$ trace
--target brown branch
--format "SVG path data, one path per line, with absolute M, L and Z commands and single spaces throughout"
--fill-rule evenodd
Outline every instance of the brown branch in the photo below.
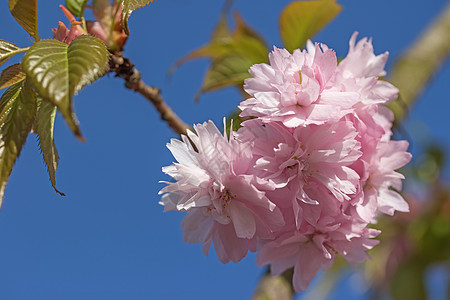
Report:
M 190 128 L 187 124 L 182 121 L 170 107 L 164 101 L 164 100 L 160 94 L 160 90 L 156 87 L 149 86 L 142 81 L 141 74 L 134 66 L 128 58 L 124 57 L 122 52 L 115 52 L 111 54 L 110 65 L 110 72 L 115 74 L 115 76 L 124 79 L 125 83 L 125 87 L 139 93 L 153 105 L 159 113 L 162 120 L 166 121 L 173 130 L 180 135 L 182 134 L 186 134 L 186 130 Z

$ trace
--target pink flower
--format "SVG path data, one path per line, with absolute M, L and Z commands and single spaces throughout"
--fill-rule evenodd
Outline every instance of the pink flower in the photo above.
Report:
M 318 272 L 329 267 L 337 256 L 342 256 L 351 264 L 361 262 L 370 257 L 366 252 L 378 243 L 374 238 L 381 232 L 366 227 L 376 219 L 379 212 L 391 215 L 396 211 L 408 212 L 408 205 L 399 193 L 404 177 L 395 171 L 408 163 L 411 158 L 406 141 L 391 141 L 393 113 L 383 105 L 397 98 L 398 90 L 389 83 L 378 79 L 385 74 L 384 69 L 388 54 L 374 55 L 371 40 L 363 39 L 356 43 L 356 32 L 350 40 L 350 51 L 338 66 L 334 52 L 323 45 L 308 43 L 307 50 L 295 50 L 292 55 L 284 49 L 275 49 L 269 56 L 270 64 L 254 65 L 249 72 L 255 77 L 246 80 L 244 88 L 252 97 L 241 103 L 242 116 L 253 117 L 244 122 L 238 131 L 222 136 L 212 122 L 194 127 L 197 133 L 188 133 L 193 145 L 183 136 L 183 142 L 174 139 L 168 146 L 179 163 L 162 169 L 176 180 L 161 191 L 164 195 L 161 202 L 167 210 L 188 211 L 182 223 L 185 240 L 194 243 L 202 243 L 205 254 L 213 242 L 221 262 L 238 261 L 249 251 L 258 251 L 257 261 L 259 265 L 270 264 L 273 274 L 280 274 L 288 268 L 294 268 L 293 286 L 297 292 L 305 290 Z
M 183 136 L 181 141 L 174 139 L 167 145 L 178 162 L 163 168 L 164 172 L 174 178 L 177 182 L 165 182 L 169 185 L 162 189 L 160 193 L 165 193 L 160 203 L 165 206 L 165 211 L 170 210 L 187 211 L 188 213 L 182 224 L 184 235 L 184 240 L 193 243 L 203 243 L 202 248 L 206 256 L 213 241 L 219 260 L 225 263 L 229 261 L 237 262 L 245 256 L 248 250 L 256 251 L 257 239 L 273 238 L 272 231 L 285 223 L 278 208 L 266 197 L 264 192 L 258 189 L 261 185 L 255 176 L 245 174 L 250 165 L 251 153 L 251 145 L 236 142 L 233 131 L 230 139 L 220 133 L 214 124 L 210 122 L 194 126 L 195 134 L 188 131 L 188 138 Z
M 335 85 L 348 92 L 358 92 L 361 103 L 366 105 L 375 104 L 385 104 L 396 99 L 398 95 L 398 89 L 386 81 L 379 80 L 379 76 L 387 75 L 384 69 L 389 54 L 388 52 L 378 55 L 374 55 L 371 39 L 363 38 L 355 44 L 358 33 L 354 32 L 349 43 L 349 51 L 346 57 L 341 61 L 336 70 Z
M 349 43 L 349 51 L 346 57 L 340 62 L 339 67 L 344 70 L 342 74 L 346 77 L 351 77 L 358 78 L 383 76 L 386 75 L 384 68 L 388 58 L 389 53 L 387 52 L 379 55 L 375 55 L 371 39 L 364 38 L 355 44 L 358 32 L 354 32 L 351 37 Z
M 357 133 L 350 122 L 343 121 L 324 125 L 313 125 L 291 129 L 285 127 L 280 123 L 274 122 L 265 124 L 258 120 L 251 120 L 243 123 L 244 127 L 238 132 L 243 135 L 247 135 L 246 139 L 254 139 L 253 153 L 254 157 L 254 174 L 263 179 L 273 183 L 276 189 L 268 197 L 277 204 L 283 207 L 291 204 L 298 213 L 300 213 L 297 201 L 313 204 L 317 204 L 330 196 L 338 202 L 348 200 L 356 193 L 359 183 L 359 176 L 353 169 L 349 168 L 361 155 L 359 142 L 355 140 Z M 325 190 L 322 194 L 317 195 L 317 188 Z M 300 226 L 300 216 L 296 216 L 296 224 Z M 279 191 L 283 188 L 288 191 Z
M 391 141 L 392 114 L 387 108 L 380 106 L 378 112 L 373 115 L 367 114 L 365 119 L 357 121 L 353 121 L 359 124 L 359 134 L 356 138 L 361 142 L 361 149 L 363 154 L 359 162 L 355 163 L 352 167 L 361 176 L 361 191 L 351 201 L 355 209 L 355 217 L 359 217 L 367 222 L 371 222 L 374 218 L 377 211 L 391 215 L 397 210 L 403 212 L 409 211 L 408 205 L 397 191 L 400 191 L 402 186 L 401 181 L 404 177 L 403 175 L 394 171 L 409 163 L 411 156 L 407 151 L 408 145 L 408 141 Z
M 242 111 L 241 116 L 256 116 L 264 122 L 280 121 L 287 127 L 294 127 L 312 124 L 323 124 L 327 122 L 339 120 L 342 116 L 349 112 L 351 107 L 358 99 L 358 93 L 341 91 L 334 88 L 333 79 L 337 66 L 336 54 L 325 45 L 316 44 L 314 47 L 309 41 L 308 50 L 295 50 L 291 55 L 287 50 L 275 48 L 273 52 L 269 54 L 270 65 L 264 64 L 258 64 L 251 67 L 250 72 L 254 77 L 246 80 L 244 86 L 245 91 L 253 97 L 242 102 L 239 107 Z
M 275 275 L 279 275 L 287 269 L 293 267 L 294 269 L 293 284 L 295 291 L 300 292 L 308 288 L 311 281 L 320 270 L 324 270 L 331 266 L 338 254 L 342 256 L 351 263 L 361 262 L 369 257 L 366 252 L 379 242 L 372 239 L 380 233 L 377 230 L 365 228 L 365 224 L 355 224 L 350 217 L 343 214 L 336 214 L 332 216 L 323 215 L 318 218 L 316 222 L 303 222 L 301 227 L 297 230 L 287 230 L 278 234 L 275 240 L 265 242 L 260 250 L 258 251 L 257 262 L 260 266 L 267 264 L 271 264 L 271 273 Z M 305 215 L 310 215 L 306 209 Z
M 373 157 L 370 166 L 370 176 L 366 184 L 366 189 L 373 189 L 377 192 L 371 194 L 376 198 L 377 206 L 379 211 L 389 215 L 393 215 L 395 210 L 403 212 L 409 212 L 409 207 L 407 203 L 397 191 L 401 191 L 402 187 L 401 179 L 405 179 L 403 175 L 394 171 L 406 165 L 412 158 L 411 154 L 406 151 L 409 145 L 407 141 L 389 141 L 387 142 L 381 142 L 377 145 L 377 149 L 376 153 Z

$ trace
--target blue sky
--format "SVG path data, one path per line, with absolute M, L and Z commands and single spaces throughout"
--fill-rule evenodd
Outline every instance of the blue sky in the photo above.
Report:
M 183 243 L 180 223 L 183 216 L 178 213 L 162 213 L 157 193 L 163 186 L 157 182 L 165 178 L 160 169 L 174 161 L 165 145 L 175 134 L 161 121 L 153 108 L 138 95 L 124 88 L 122 81 L 109 75 L 81 91 L 75 98 L 75 107 L 87 143 L 81 143 L 73 137 L 61 118 L 56 118 L 55 139 L 61 159 L 57 175 L 57 187 L 69 196 L 61 197 L 53 191 L 37 146 L 36 136 L 30 135 L 10 178 L 0 216 L 0 299 L 249 299 L 262 272 L 255 264 L 255 255 L 250 255 L 239 263 L 224 265 L 217 260 L 213 251 L 205 258 L 199 246 Z M 134 62 L 148 84 L 160 87 L 167 102 L 189 124 L 212 120 L 218 124 L 240 101 L 239 94 L 232 89 L 206 94 L 195 104 L 193 98 L 200 85 L 207 66 L 207 60 L 195 61 L 182 66 L 169 81 L 165 75 L 174 61 L 206 42 L 217 20 L 223 1 L 191 0 L 158 0 L 153 4 L 133 13 L 130 20 L 131 35 L 124 53 Z M 446 0 L 421 1 L 415 0 L 343 1 L 344 10 L 332 24 L 316 36 L 315 41 L 324 42 L 342 57 L 347 53 L 349 39 L 353 31 L 359 31 L 361 36 L 372 36 L 376 53 L 388 51 L 392 54 L 388 64 L 392 64 L 425 27 L 445 6 Z M 450 153 L 448 87 L 450 68 L 448 62 L 422 96 L 409 118 L 407 129 L 412 139 L 423 141 L 437 140 Z M 240 11 L 246 21 L 266 38 L 267 44 L 281 47 L 277 21 L 280 11 L 291 1 L 252 1 L 236 0 L 232 8 Z M 52 37 L 51 28 L 65 18 L 58 7 L 60 0 L 38 0 L 40 38 Z M 1 38 L 25 47 L 31 43 L 26 34 L 9 14 L 6 1 L 2 1 L 0 8 Z M 337 299 L 345 293 L 358 300 L 358 295 L 348 287 L 342 287 L 331 299 Z

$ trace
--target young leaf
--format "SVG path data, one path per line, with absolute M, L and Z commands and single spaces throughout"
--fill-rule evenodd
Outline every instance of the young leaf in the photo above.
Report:
M 38 137 L 38 142 L 45 164 L 46 164 L 49 177 L 52 186 L 56 192 L 65 197 L 65 194 L 59 191 L 56 187 L 55 173 L 58 165 L 59 157 L 54 141 L 53 134 L 55 115 L 56 117 L 56 106 L 47 100 L 43 99 L 38 96 L 37 100 L 39 104 L 39 109 L 37 114 L 36 125 L 36 133 Z
M 308 39 L 312 38 L 315 34 L 333 19 L 339 13 L 342 8 L 335 0 L 316 0 L 314 1 L 296 1 L 289 4 L 282 12 L 279 20 L 281 37 L 287 50 L 291 52 L 295 49 L 303 47 Z
M 5 91 L 0 100 L 0 207 L 3 198 L 6 185 L 16 159 L 19 155 L 22 147 L 25 142 L 32 124 L 36 108 L 36 99 L 31 85 L 27 79 L 23 81 L 15 84 Z
M 221 15 L 219 19 L 219 21 L 214 30 L 211 36 L 211 41 L 217 41 L 221 39 L 226 38 L 230 35 L 230 31 L 227 20 L 227 16 L 228 10 L 224 10 Z
M 227 86 L 238 85 L 242 85 L 243 81 L 250 76 L 248 70 L 252 63 L 249 59 L 244 56 L 238 55 L 229 55 L 213 63 L 205 76 L 201 90 L 197 93 L 195 101 L 197 101 L 200 94 L 204 92 L 211 91 Z
M 236 54 L 246 56 L 255 63 L 267 62 L 267 47 L 263 39 L 244 23 L 240 15 L 236 13 L 235 16 L 236 28 L 233 33 L 229 33 L 228 35 L 224 35 L 224 31 L 222 30 L 220 35 L 217 35 L 218 29 L 225 26 L 223 23 L 226 19 L 221 18 L 214 32 L 210 43 L 192 52 L 175 63 L 176 68 L 177 67 L 186 62 L 193 59 L 205 57 L 215 60 L 220 59 L 231 54 Z
M 121 21 L 122 27 L 125 32 L 128 36 L 130 35 L 128 25 L 128 20 L 133 11 L 144 6 L 148 5 L 149 3 L 153 3 L 153 0 L 122 0 L 122 8 Z
M 233 113 L 229 114 L 227 118 L 226 119 L 226 127 L 227 129 L 231 127 L 232 124 L 232 128 L 230 128 L 234 131 L 238 131 L 239 128 L 243 126 L 240 124 L 246 120 L 250 119 L 252 117 L 242 117 L 238 116 L 240 115 L 242 111 L 240 109 L 236 109 Z
M 228 42 L 232 34 L 229 29 L 226 12 L 223 12 L 211 36 L 210 43 L 198 49 L 193 51 L 184 57 L 175 62 L 175 64 L 171 68 L 170 74 L 174 72 L 176 68 L 189 61 L 193 59 L 204 57 L 208 57 L 212 59 L 218 59 L 229 51 L 223 51 L 224 46 L 220 46 Z
M 27 32 L 31 36 L 37 41 L 39 40 L 38 28 L 37 19 L 38 21 L 37 14 L 37 0 L 9 0 L 9 9 L 11 13 L 16 20 Z
M 223 14 L 214 32 L 210 43 L 192 52 L 175 63 L 174 68 L 190 60 L 202 57 L 206 57 L 211 59 L 212 63 L 204 79 L 202 87 L 194 99 L 198 100 L 199 95 L 204 92 L 210 91 L 228 86 L 238 85 L 242 85 L 244 79 L 249 78 L 248 68 L 254 64 L 267 62 L 267 48 L 263 39 L 243 21 L 239 14 L 235 14 L 236 29 L 231 34 L 227 29 L 226 19 Z
M 17 63 L 17 64 L 12 65 L 3 70 L 0 76 L 0 89 L 3 89 L 19 82 L 25 79 L 25 75 L 22 71 L 20 64 L 21 63 Z
M 68 45 L 53 39 L 49 40 L 42 40 L 34 44 L 23 58 L 22 67 L 24 71 L 32 81 L 40 96 L 56 105 L 62 114 L 70 128 L 77 137 L 83 140 L 75 114 L 73 110 L 72 100 L 72 96 L 80 90 L 85 85 L 91 83 L 104 74 L 108 70 L 109 53 L 103 42 L 97 38 L 92 36 L 82 35 L 77 37 Z
M 28 50 L 28 48 L 21 48 L 14 44 L 0 39 L 0 66 L 4 64 L 7 60 L 13 56 L 18 53 L 24 52 Z
M 65 0 L 65 6 L 74 16 L 78 17 L 82 17 L 84 13 L 84 9 L 88 1 L 89 0 Z

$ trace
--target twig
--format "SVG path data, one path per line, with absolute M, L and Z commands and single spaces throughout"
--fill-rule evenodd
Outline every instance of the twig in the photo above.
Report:
M 156 109 L 160 114 L 162 120 L 166 121 L 173 130 L 180 135 L 182 134 L 186 134 L 186 130 L 190 128 L 187 124 L 182 121 L 170 107 L 164 101 L 164 100 L 160 94 L 160 90 L 156 87 L 149 86 L 142 81 L 141 74 L 134 66 L 128 58 L 124 57 L 122 52 L 115 52 L 111 54 L 110 65 L 110 72 L 115 74 L 115 76 L 124 79 L 126 88 L 136 91 L 149 101 Z

